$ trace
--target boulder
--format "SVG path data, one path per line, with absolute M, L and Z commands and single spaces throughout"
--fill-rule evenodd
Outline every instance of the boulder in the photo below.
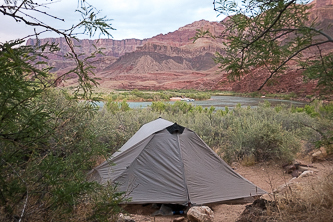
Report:
M 214 220 L 214 212 L 207 206 L 196 206 L 192 207 L 188 210 L 187 215 L 188 219 L 192 222 L 213 222 Z
M 324 161 L 326 159 L 327 155 L 326 149 L 323 147 L 321 147 L 319 151 L 314 152 L 312 155 L 312 162 L 317 162 Z

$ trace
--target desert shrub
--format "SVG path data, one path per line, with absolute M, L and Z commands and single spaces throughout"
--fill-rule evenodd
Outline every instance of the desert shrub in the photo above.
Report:
M 317 106 L 319 110 L 320 116 L 327 119 L 333 120 L 333 104 L 331 101 L 331 103 L 324 105 L 319 105 Z
M 114 113 L 120 110 L 119 103 L 117 102 L 111 101 L 113 100 L 108 100 L 105 105 L 108 111 L 114 114 L 116 114 Z
M 165 111 L 169 113 L 175 114 L 179 114 L 177 113 L 182 112 L 184 114 L 188 113 L 186 112 L 191 112 L 194 108 L 195 107 L 191 104 L 184 101 L 177 101 L 173 104 L 167 104 L 165 108 Z
M 318 222 L 325 221 L 333 221 L 333 213 L 332 209 L 333 205 L 333 175 L 332 171 L 321 178 L 320 177 L 317 181 L 299 184 L 297 187 L 291 187 L 287 193 L 281 199 L 277 199 L 277 206 L 280 211 L 275 211 L 270 214 L 272 215 L 264 216 L 265 221 L 310 221 Z M 258 221 L 260 221 L 260 217 L 258 217 Z
M 315 101 L 308 105 L 303 108 L 297 108 L 291 107 L 291 112 L 302 112 L 315 119 L 315 121 L 304 121 L 300 124 L 302 124 L 309 129 L 318 133 L 314 137 L 308 137 L 308 140 L 311 140 L 314 145 L 312 149 L 315 148 L 325 147 L 328 152 L 332 152 L 333 142 L 332 120 L 333 120 L 333 107 L 332 103 L 325 104 L 321 101 Z
M 143 97 L 144 93 L 136 89 L 135 88 L 132 92 L 131 90 L 131 94 L 132 94 L 138 97 Z
M 93 129 L 95 134 L 98 138 L 98 140 L 106 146 L 109 153 L 112 153 L 119 149 L 130 137 L 134 135 L 139 128 L 144 124 L 158 118 L 159 114 L 156 112 L 151 112 L 151 110 L 145 109 L 132 109 L 126 112 L 111 112 L 104 106 L 98 113 L 95 117 L 91 123 Z
M 150 106 L 153 112 L 157 112 L 162 113 L 164 111 L 165 111 L 167 105 L 166 104 L 166 103 L 159 101 L 157 102 L 152 102 L 151 106 Z
M 15 218 L 21 218 L 26 221 L 63 221 L 74 220 L 82 216 L 77 214 L 77 207 L 84 203 L 84 198 L 93 195 L 100 195 L 96 191 L 105 188 L 94 182 L 86 182 L 86 172 L 93 167 L 101 156 L 107 157 L 105 145 L 99 141 L 91 126 L 90 122 L 97 110 L 90 102 L 78 102 L 59 92 L 48 90 L 33 100 L 34 107 L 43 107 L 45 121 L 40 124 L 37 138 L 33 132 L 32 136 L 21 134 L 27 138 L 15 142 L 2 137 L 0 141 L 1 152 L 0 171 L 1 202 L 0 213 L 0 220 L 11 221 Z
M 118 214 L 123 211 L 122 210 L 121 206 L 119 204 L 123 202 L 126 202 L 127 200 L 124 196 L 125 193 L 116 191 L 116 187 L 111 185 L 112 184 L 108 184 L 107 186 L 101 188 L 101 187 L 94 193 L 97 195 L 91 195 L 90 199 L 88 200 L 93 204 L 89 204 L 89 211 L 85 214 L 88 214 L 82 219 L 86 220 L 93 221 L 108 221 L 114 222 L 118 221 Z M 87 208 L 86 206 L 85 209 Z
M 126 99 L 124 100 L 123 101 L 119 103 L 120 102 L 115 102 L 111 100 L 108 100 L 105 105 L 108 111 L 114 114 L 119 111 L 121 111 L 125 112 L 129 110 L 130 110 L 130 108 L 128 104 Z
M 222 143 L 224 156 L 227 161 L 233 161 L 243 159 L 244 157 L 255 156 L 256 161 L 260 161 L 271 160 L 269 159 L 287 161 L 292 159 L 299 149 L 301 140 L 306 140 L 314 136 L 318 136 L 318 133 L 307 127 L 307 125 L 316 124 L 318 122 L 304 113 L 292 113 L 289 109 L 280 107 L 278 113 L 275 108 L 267 106 L 267 104 L 261 104 L 258 108 L 252 109 L 237 107 L 227 115 L 223 116 L 225 131 L 224 133 L 226 142 Z
M 113 152 L 122 146 L 142 125 L 159 117 L 161 117 L 184 126 L 194 131 L 211 147 L 215 150 L 219 150 L 222 157 L 228 162 L 240 160 L 244 158 L 255 158 L 255 162 L 270 160 L 283 161 L 285 162 L 291 160 L 299 150 L 301 143 L 306 145 L 309 151 L 315 148 L 315 143 L 323 138 L 321 131 L 329 131 L 332 124 L 325 119 L 321 120 L 317 117 L 313 118 L 305 112 L 292 112 L 290 108 L 281 105 L 278 109 L 270 106 L 269 102 L 261 104 L 256 108 L 242 108 L 239 104 L 232 110 L 227 109 L 223 110 L 217 110 L 213 107 L 204 109 L 199 106 L 195 107 L 188 103 L 184 102 L 177 102 L 173 104 L 158 102 L 153 102 L 151 106 L 145 109 L 135 109 L 124 112 L 120 112 L 113 113 L 104 108 L 99 112 L 94 121 L 95 132 L 97 133 L 99 140 L 107 145 L 109 152 Z
M 276 160 L 290 161 L 296 153 L 300 147 L 300 142 L 293 133 L 284 129 L 281 124 L 275 121 L 270 121 L 253 117 L 251 118 L 248 117 L 243 119 L 239 118 L 233 122 L 232 126 L 227 131 L 227 137 L 229 142 L 226 146 L 225 153 L 225 158 L 228 160 L 241 160 L 250 156 L 254 156 L 257 161 L 265 161 L 273 159 Z
M 127 100 L 123 100 L 120 104 L 120 110 L 125 112 L 129 110 L 130 110 L 130 108 L 127 102 Z

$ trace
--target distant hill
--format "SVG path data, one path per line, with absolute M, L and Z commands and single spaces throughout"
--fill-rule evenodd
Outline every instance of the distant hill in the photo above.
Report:
M 96 77 L 100 78 L 100 83 L 101 87 L 116 89 L 148 89 L 152 90 L 167 89 L 190 89 L 192 88 L 206 90 L 229 90 L 246 92 L 255 91 L 262 82 L 267 74 L 261 67 L 255 69 L 239 81 L 235 82 L 229 82 L 226 77 L 226 73 L 220 71 L 213 60 L 215 52 L 223 53 L 223 43 L 221 39 L 204 38 L 200 39 L 193 43 L 192 37 L 194 37 L 197 29 L 201 29 L 208 30 L 215 35 L 219 35 L 224 29 L 223 23 L 212 22 L 200 20 L 163 35 L 162 34 L 143 40 L 136 39 L 114 40 L 110 39 L 88 40 L 82 40 L 74 43 L 77 47 L 77 53 L 83 53 L 87 54 L 93 51 L 95 46 L 103 49 L 104 54 L 97 57 L 94 62 Z M 264 91 L 273 93 L 280 92 L 298 92 L 306 94 L 311 93 L 315 86 L 314 82 L 305 84 L 302 79 L 301 71 L 296 70 L 291 63 L 290 68 L 276 80 L 277 84 L 264 87 Z M 319 27 L 333 35 L 332 27 L 328 26 L 333 23 L 333 0 L 317 0 L 310 3 L 314 5 L 310 12 L 310 18 L 317 21 L 320 25 Z M 53 71 L 60 75 L 71 68 L 75 64 L 56 55 L 49 55 L 50 59 L 50 65 L 54 67 Z M 65 54 L 70 50 L 62 37 L 55 39 L 41 39 L 41 44 L 52 41 L 58 43 L 60 48 L 60 56 Z M 68 80 L 59 84 L 59 86 L 64 86 L 75 84 L 76 80 L 73 76 L 73 79 Z M 28 39 L 27 44 L 35 44 L 36 40 Z M 312 55 L 312 50 L 306 52 L 308 57 Z M 333 51 L 331 44 L 326 50 Z

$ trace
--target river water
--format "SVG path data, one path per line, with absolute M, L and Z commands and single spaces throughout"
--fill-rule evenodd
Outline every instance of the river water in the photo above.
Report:
M 230 109 L 234 108 L 237 104 L 241 104 L 242 107 L 247 107 L 249 106 L 253 108 L 258 106 L 259 103 L 264 103 L 262 102 L 267 101 L 273 106 L 275 106 L 283 104 L 289 106 L 293 105 L 294 106 L 298 107 L 302 107 L 306 105 L 308 103 L 295 101 L 285 100 L 274 99 L 262 98 L 250 98 L 246 97 L 226 96 L 212 96 L 211 99 L 207 100 L 188 102 L 186 102 L 192 104 L 195 106 L 209 107 L 213 106 L 217 109 L 225 109 L 226 106 Z M 151 105 L 153 103 L 151 102 L 126 102 L 129 104 L 130 108 L 145 108 Z M 104 103 L 105 102 L 98 102 L 97 104 L 101 107 L 103 107 Z M 167 102 L 167 103 L 174 104 L 174 102 L 169 101 L 171 102 Z

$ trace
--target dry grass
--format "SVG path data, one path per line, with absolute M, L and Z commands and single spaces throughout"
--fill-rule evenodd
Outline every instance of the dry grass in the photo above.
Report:
M 266 215 L 268 216 L 268 221 L 272 220 L 277 221 L 308 221 L 314 222 L 333 221 L 333 171 L 330 171 L 324 176 L 318 180 L 307 183 L 299 184 L 290 188 L 283 198 L 277 200 L 277 209 L 271 209 L 268 207 Z
M 244 166 L 252 166 L 256 164 L 257 163 L 256 161 L 256 157 L 253 155 L 249 155 L 245 156 L 241 161 L 241 164 Z

